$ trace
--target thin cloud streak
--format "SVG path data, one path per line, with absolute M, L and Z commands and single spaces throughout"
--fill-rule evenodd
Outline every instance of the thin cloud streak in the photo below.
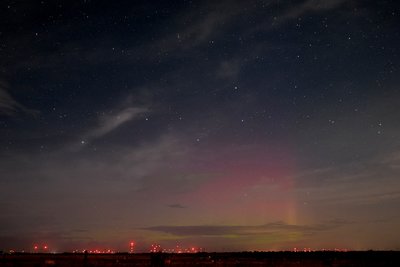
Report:
M 0 81 L 0 115 L 13 116 L 19 111 L 21 111 L 26 114 L 32 115 L 36 115 L 39 113 L 36 111 L 28 108 L 18 102 L 9 94 L 7 89 L 7 85 L 4 81 Z
M 279 18 L 281 21 L 285 21 L 296 18 L 311 12 L 322 12 L 334 9 L 339 7 L 346 2 L 350 2 L 347 0 L 307 0 L 302 3 L 296 6 L 290 8 Z
M 87 138 L 92 139 L 101 137 L 111 132 L 119 127 L 125 123 L 134 119 L 148 111 L 148 108 L 138 107 L 129 107 L 122 110 L 115 114 L 110 115 L 106 115 L 100 118 L 98 126 L 87 134 Z
M 264 225 L 246 226 L 217 225 L 204 225 L 182 226 L 158 226 L 142 228 L 142 230 L 154 231 L 161 232 L 178 236 L 222 236 L 229 235 L 250 236 L 283 231 L 290 231 L 301 232 L 304 234 L 311 234 L 315 232 L 327 231 L 348 223 L 344 221 L 332 221 L 324 224 L 308 225 L 296 225 L 279 222 L 269 223 Z

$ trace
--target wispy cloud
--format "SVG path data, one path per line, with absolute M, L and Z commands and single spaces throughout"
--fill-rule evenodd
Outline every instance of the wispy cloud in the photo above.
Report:
M 127 95 L 124 100 L 110 107 L 109 107 L 108 111 L 99 112 L 93 123 L 87 129 L 83 129 L 81 133 L 77 133 L 75 138 L 65 145 L 68 151 L 79 151 L 85 146 L 94 141 L 103 137 L 116 130 L 125 124 L 140 118 L 144 118 L 144 115 L 150 113 L 150 110 L 147 104 L 137 102 L 137 99 L 133 99 L 133 95 Z
M 36 115 L 38 112 L 34 110 L 28 108 L 21 104 L 12 97 L 8 92 L 8 88 L 7 84 L 3 81 L 0 80 L 0 115 L 12 116 L 16 114 L 19 110 L 26 114 L 32 115 Z
M 214 34 L 223 27 L 226 22 L 232 17 L 236 14 L 235 10 L 228 7 L 224 5 L 216 5 L 209 9 L 205 16 L 202 16 L 196 21 L 188 27 L 181 33 L 183 38 L 186 38 L 194 44 L 202 43 L 206 41 Z M 225 12 L 221 12 L 222 9 Z
M 400 159 L 398 151 L 388 154 L 376 155 L 362 161 L 357 161 L 345 163 L 332 167 L 309 170 L 299 174 L 296 178 L 297 189 L 299 193 L 299 197 L 305 202 L 310 204 L 314 207 L 326 207 L 326 205 L 346 205 L 346 209 L 360 210 L 360 206 L 378 205 L 386 205 L 389 203 L 399 203 L 400 199 L 400 191 L 398 190 L 399 164 Z
M 350 2 L 347 0 L 307 0 L 297 5 L 292 6 L 288 9 L 286 11 L 279 19 L 282 21 L 293 19 L 311 12 L 319 12 L 331 10 L 339 7 L 346 2 Z
M 164 51 L 179 51 L 180 54 L 182 49 L 192 49 L 202 45 L 213 43 L 213 38 L 230 26 L 235 17 L 241 13 L 244 5 L 239 2 L 234 1 L 226 2 L 222 1 L 220 2 L 210 2 L 211 4 L 200 5 L 196 11 L 197 12 L 190 11 L 183 14 L 176 19 L 177 26 L 174 34 L 169 33 L 161 40 L 159 40 L 157 47 Z
M 105 115 L 99 118 L 98 126 L 93 129 L 86 134 L 87 138 L 90 139 L 98 138 L 107 134 L 111 132 L 119 127 L 125 123 L 134 119 L 146 112 L 148 112 L 148 109 L 144 107 L 127 107 L 114 114 Z
M 183 226 L 158 226 L 143 228 L 145 230 L 161 232 L 178 236 L 225 236 L 229 235 L 242 236 L 252 236 L 256 235 L 287 231 L 300 232 L 303 234 L 311 234 L 315 232 L 327 231 L 338 227 L 348 222 L 343 222 L 331 221 L 323 224 L 307 225 L 296 225 L 279 222 L 270 223 L 263 225 L 242 226 L 222 225 L 205 225 Z

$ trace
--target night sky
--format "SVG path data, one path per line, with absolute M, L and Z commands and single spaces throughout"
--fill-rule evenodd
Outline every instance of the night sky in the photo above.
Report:
M 138 251 L 146 251 L 151 243 L 159 243 L 162 247 L 191 246 L 205 247 L 207 251 L 275 250 L 299 248 L 400 249 L 400 5 L 398 1 L 334 0 L 196 1 L 0 1 L 0 250 L 31 250 L 34 244 L 47 244 L 52 252 L 92 248 L 112 248 L 127 252 L 130 240 L 136 241 Z

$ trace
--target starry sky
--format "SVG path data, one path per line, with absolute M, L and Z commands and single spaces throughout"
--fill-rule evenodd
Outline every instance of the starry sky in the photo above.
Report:
M 34 244 L 48 244 L 53 251 L 104 247 L 127 251 L 130 240 L 136 241 L 138 251 L 145 251 L 153 243 L 160 243 L 162 247 L 187 246 L 205 247 L 207 251 L 279 250 L 293 247 L 367 249 L 400 249 L 400 27 L 400 4 L 396 1 L 338 0 L 158 1 L 0 1 L 0 250 L 31 250 Z

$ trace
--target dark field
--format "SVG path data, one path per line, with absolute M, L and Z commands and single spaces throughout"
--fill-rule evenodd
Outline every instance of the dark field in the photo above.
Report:
M 134 266 L 241 266 L 268 266 L 272 267 L 297 266 L 324 267 L 333 266 L 338 267 L 342 266 L 357 267 L 380 266 L 391 266 L 396 267 L 400 266 L 400 252 L 385 252 L 318 252 L 304 253 L 282 252 L 252 253 L 248 252 L 238 253 L 209 253 L 187 254 L 161 254 L 157 253 L 151 254 L 50 254 L 5 254 L 1 255 L 0 267 L 16 267 L 18 266 L 27 267 L 56 266 L 61 267 L 89 267 Z

